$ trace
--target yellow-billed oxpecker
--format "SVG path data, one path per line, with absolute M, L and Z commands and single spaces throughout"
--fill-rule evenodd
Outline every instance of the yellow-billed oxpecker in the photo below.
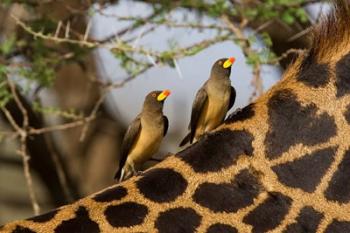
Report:
M 168 128 L 168 121 L 167 117 L 163 115 L 163 107 L 165 99 L 170 95 L 170 90 L 166 90 L 162 91 L 153 91 L 147 95 L 144 102 L 142 111 L 132 122 L 129 126 L 123 139 L 121 150 L 119 167 L 114 179 L 118 179 L 121 181 L 132 176 L 139 170 L 143 163 L 150 159 L 159 149 L 162 139 L 166 135 Z
M 229 58 L 223 58 L 216 61 L 212 67 L 210 77 L 198 91 L 192 106 L 192 110 L 189 128 L 190 132 L 182 141 L 179 146 L 182 146 L 189 142 L 191 143 L 199 138 L 203 134 L 214 129 L 222 123 L 227 113 L 234 103 L 236 95 L 235 89 L 231 86 L 230 75 L 232 66 L 236 58 L 231 57 Z

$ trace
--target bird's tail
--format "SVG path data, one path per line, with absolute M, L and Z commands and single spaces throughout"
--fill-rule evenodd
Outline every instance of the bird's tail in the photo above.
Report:
M 191 142 L 191 132 L 189 132 L 184 138 L 179 145 L 181 147 L 185 145 L 189 142 Z

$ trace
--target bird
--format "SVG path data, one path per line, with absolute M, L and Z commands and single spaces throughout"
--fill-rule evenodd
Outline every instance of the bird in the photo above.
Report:
M 169 122 L 167 117 L 163 113 L 163 106 L 166 99 L 170 94 L 170 90 L 165 90 L 161 91 L 157 90 L 149 93 L 145 98 L 142 110 L 128 127 L 123 139 L 121 147 L 119 167 L 113 179 L 119 179 L 120 182 L 134 175 L 139 171 L 142 164 L 151 158 L 158 150 L 162 140 L 168 130 Z
M 189 142 L 191 144 L 199 139 L 204 133 L 212 130 L 222 123 L 227 113 L 232 107 L 234 104 L 236 96 L 236 90 L 231 86 L 230 75 L 232 66 L 235 61 L 234 56 L 229 58 L 223 58 L 219 59 L 213 64 L 209 78 L 198 91 L 193 102 L 190 122 L 188 128 L 189 128 L 189 132 L 180 143 L 180 147 L 185 145 Z

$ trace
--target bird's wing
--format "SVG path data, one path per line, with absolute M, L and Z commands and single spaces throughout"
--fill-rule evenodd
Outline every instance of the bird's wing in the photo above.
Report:
M 233 107 L 235 100 L 236 96 L 236 92 L 234 88 L 234 87 L 231 86 L 230 100 L 229 101 L 228 111 Z
M 197 93 L 194 101 L 192 107 L 191 119 L 190 123 L 190 127 L 191 135 L 190 142 L 192 142 L 194 137 L 197 125 L 198 122 L 204 107 L 206 102 L 207 102 L 208 96 L 208 95 L 204 87 L 204 85 Z
M 119 178 L 121 170 L 125 164 L 128 155 L 130 151 L 137 139 L 140 133 L 142 127 L 141 126 L 141 121 L 140 116 L 139 114 L 129 126 L 123 139 L 120 156 L 120 161 L 118 170 L 115 176 L 115 178 Z
M 164 137 L 167 133 L 169 125 L 169 122 L 167 117 L 163 115 L 164 129 L 163 135 Z

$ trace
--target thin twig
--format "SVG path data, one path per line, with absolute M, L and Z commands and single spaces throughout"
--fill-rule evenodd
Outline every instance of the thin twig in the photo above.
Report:
M 6 77 L 8 85 L 10 88 L 12 95 L 17 106 L 20 110 L 23 118 L 22 127 L 19 126 L 14 119 L 9 111 L 4 107 L 2 109 L 6 117 L 12 126 L 20 136 L 20 149 L 16 152 L 22 157 L 24 173 L 29 193 L 29 194 L 33 209 L 35 215 L 38 215 L 40 211 L 40 207 L 39 205 L 34 191 L 32 178 L 31 176 L 29 162 L 30 157 L 27 153 L 27 137 L 28 135 L 27 130 L 29 126 L 29 120 L 28 113 L 20 99 L 17 93 L 15 85 L 12 82 L 8 77 Z
M 251 102 L 253 101 L 255 97 L 260 96 L 263 91 L 263 87 L 262 80 L 260 76 L 261 70 L 261 64 L 259 63 L 255 64 L 254 63 L 253 72 L 253 78 L 251 82 L 251 83 L 254 88 L 253 92 L 250 97 L 249 100 L 249 102 Z
M 2 108 L 2 110 L 10 123 L 20 136 L 20 144 L 21 144 L 20 148 L 21 149 L 16 152 L 22 157 L 24 173 L 26 181 L 30 199 L 32 204 L 33 210 L 35 215 L 38 215 L 40 211 L 40 207 L 37 200 L 33 187 L 32 177 L 31 176 L 30 172 L 29 161 L 30 157 L 27 153 L 27 144 L 26 146 L 27 135 L 26 131 L 19 127 L 13 118 L 11 114 L 6 108 Z
M 249 41 L 246 37 L 243 32 L 243 28 L 249 23 L 246 19 L 243 19 L 240 25 L 241 26 L 237 26 L 232 22 L 231 22 L 228 16 L 224 15 L 223 17 L 222 15 L 222 20 L 227 24 L 230 29 L 236 36 L 239 40 L 238 43 L 239 43 L 244 55 L 247 57 L 253 53 L 255 53 L 255 52 L 251 47 L 251 45 Z M 263 91 L 263 87 L 260 74 L 261 74 L 261 65 L 258 61 L 257 63 L 253 64 L 253 78 L 251 84 L 253 85 L 254 89 L 252 94 L 250 98 L 250 101 L 254 99 L 256 97 L 261 95 Z
M 285 52 L 278 57 L 267 62 L 269 63 L 266 64 L 274 65 L 278 64 L 281 60 L 287 58 L 289 55 L 294 53 L 295 54 L 300 54 L 305 52 L 305 50 L 303 49 L 297 49 L 291 48 L 293 49 L 290 49 Z
M 28 113 L 26 109 L 23 105 L 19 98 L 19 96 L 17 94 L 16 88 L 15 86 L 9 78 L 7 76 L 7 81 L 11 91 L 13 95 L 13 97 L 16 103 L 22 114 L 23 118 L 23 122 L 22 126 L 25 130 L 27 128 L 29 124 L 29 120 Z
M 32 128 L 29 129 L 28 134 L 31 135 L 37 135 L 45 133 L 47 133 L 55 131 L 60 131 L 78 127 L 83 125 L 93 120 L 94 119 L 90 119 L 84 118 L 84 119 L 64 124 L 56 125 L 38 129 Z
M 312 30 L 312 27 L 308 27 L 310 28 L 307 28 L 297 33 L 288 39 L 287 42 L 291 42 L 294 41 L 307 34 Z
M 15 16 L 16 15 L 11 14 L 11 16 L 19 26 L 27 32 L 31 34 L 35 37 L 36 37 L 51 41 L 55 41 L 57 43 L 67 43 L 76 44 L 92 48 L 93 47 L 97 47 L 99 44 L 95 42 L 85 41 L 76 40 L 72 39 L 69 39 L 67 35 L 69 34 L 69 29 L 70 27 L 68 25 L 70 25 L 68 21 L 68 23 L 67 27 L 66 26 L 65 38 L 55 37 L 49 35 L 45 35 L 44 33 L 35 31 L 30 27 L 25 24 L 25 23 Z
M 18 125 L 13 118 L 11 114 L 6 108 L 2 107 L 1 109 L 5 115 L 10 124 L 19 135 L 22 135 L 24 133 L 22 128 L 18 126 Z
M 266 22 L 259 26 L 255 31 L 255 33 L 258 33 L 262 31 L 271 25 L 274 21 L 272 20 L 270 20 Z
M 34 209 L 34 214 L 37 215 L 40 213 L 40 207 L 37 200 L 34 190 L 33 185 L 33 183 L 30 171 L 29 162 L 30 158 L 27 152 L 26 137 L 24 137 L 22 136 L 20 141 L 21 143 L 21 148 L 17 153 L 21 155 L 23 162 L 24 174 L 26 179 L 28 191 L 29 191 L 29 195 L 31 200 L 33 211 Z
M 63 166 L 60 160 L 56 150 L 55 151 L 53 143 L 54 144 L 52 140 L 51 135 L 44 135 L 44 138 L 53 160 L 54 165 L 57 172 L 58 178 L 61 186 L 66 197 L 68 201 L 73 201 L 73 198 L 71 192 L 70 192 L 68 187 L 67 176 L 65 172 L 64 171 Z

